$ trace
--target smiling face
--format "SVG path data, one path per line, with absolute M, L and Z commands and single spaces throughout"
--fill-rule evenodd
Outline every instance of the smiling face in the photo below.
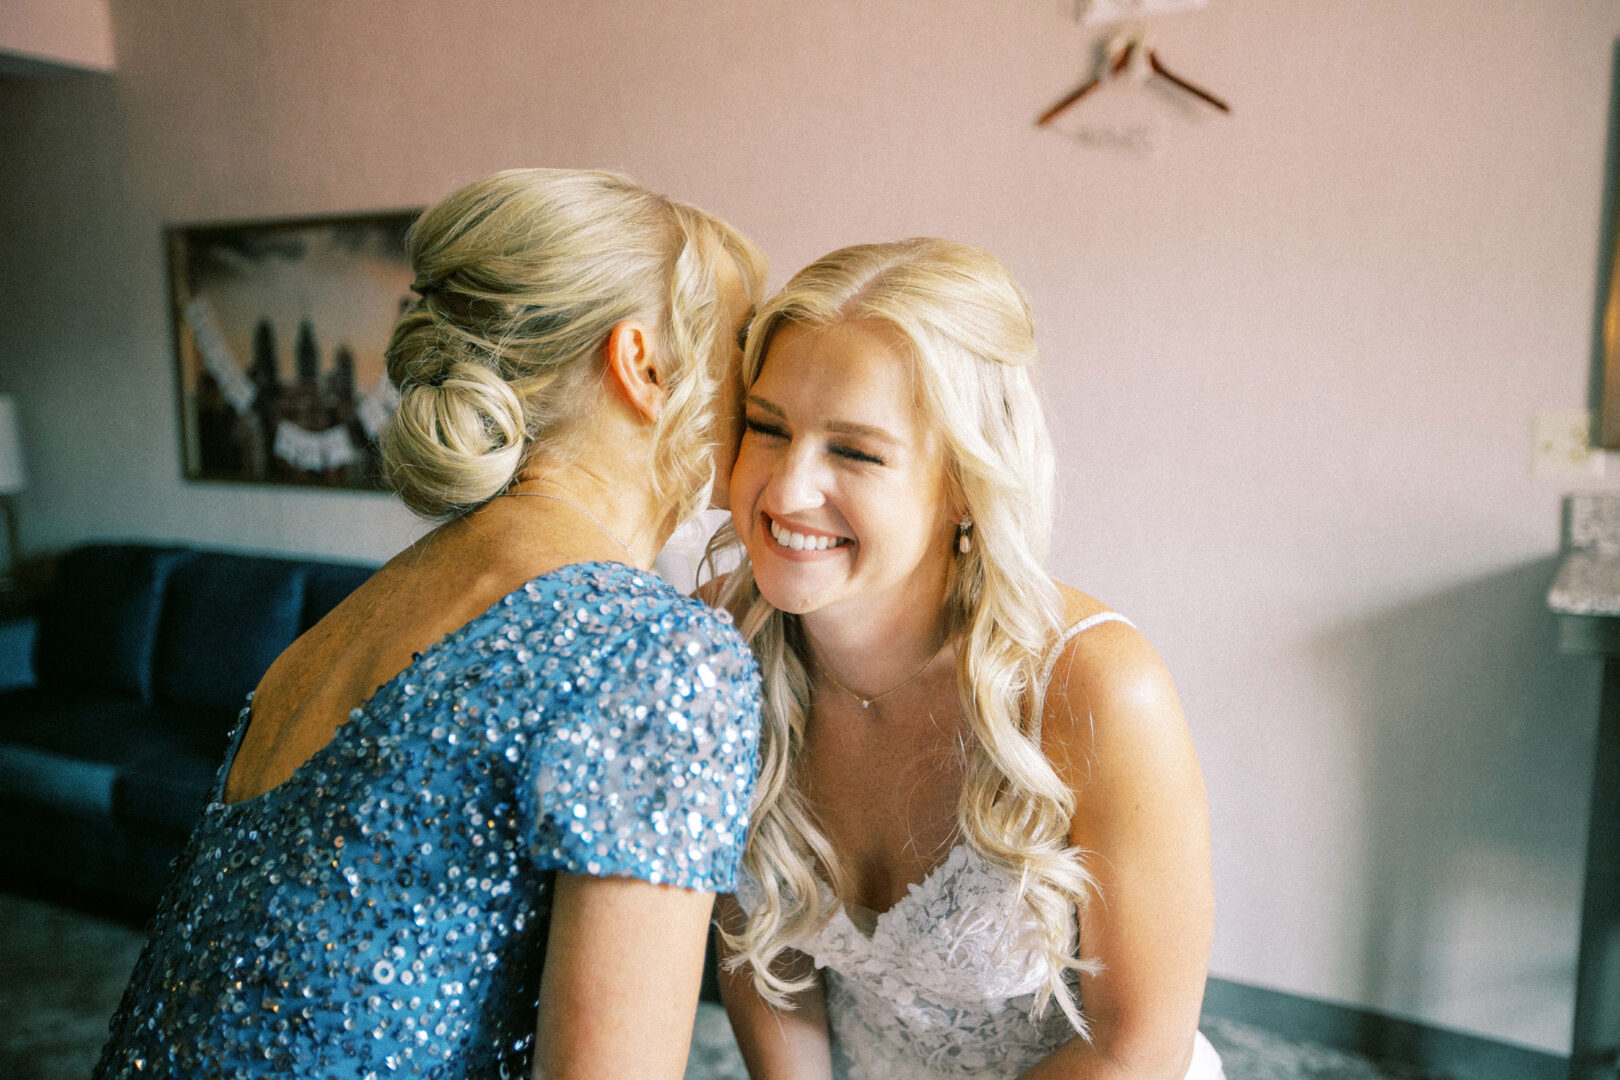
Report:
M 775 331 L 759 374 L 745 399 L 745 429 L 731 482 L 730 501 L 735 529 L 747 548 L 761 594 L 778 609 L 794 613 L 859 616 L 862 612 L 935 611 L 943 602 L 957 519 L 950 508 L 943 445 L 917 408 L 911 362 L 894 332 L 882 323 L 862 319 L 810 330 L 787 322 Z

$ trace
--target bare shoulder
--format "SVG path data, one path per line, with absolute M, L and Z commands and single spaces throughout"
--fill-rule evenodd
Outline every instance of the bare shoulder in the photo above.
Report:
M 1133 761 L 1183 757 L 1190 749 L 1190 739 L 1175 686 L 1167 667 L 1148 639 L 1131 624 L 1111 619 L 1089 627 L 1065 640 L 1052 666 L 1042 718 L 1042 744 L 1048 756 L 1075 784 L 1080 778 L 1073 769 L 1089 775 L 1095 762 L 1104 761 L 1128 768 Z M 1060 584 L 1067 627 L 1112 609 L 1095 598 Z
M 1154 648 L 1140 631 L 1127 622 L 1114 620 L 1099 622 L 1066 638 L 1053 662 L 1047 695 L 1048 709 L 1057 706 L 1082 714 L 1098 707 L 1155 704 L 1164 693 L 1175 694 L 1168 671 Z M 1060 582 L 1058 586 L 1064 607 L 1064 625 L 1071 628 L 1097 615 L 1113 612 L 1107 604 Z

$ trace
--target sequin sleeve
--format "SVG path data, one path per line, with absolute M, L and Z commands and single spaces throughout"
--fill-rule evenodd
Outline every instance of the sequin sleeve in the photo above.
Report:
M 757 667 L 727 616 L 669 590 L 652 609 L 633 603 L 623 632 L 607 645 L 595 670 L 574 672 L 566 709 L 549 730 L 548 751 L 536 755 L 530 792 L 536 800 L 535 858 L 544 868 L 602 876 L 626 876 L 693 889 L 726 892 L 734 888 L 755 776 L 760 712 Z

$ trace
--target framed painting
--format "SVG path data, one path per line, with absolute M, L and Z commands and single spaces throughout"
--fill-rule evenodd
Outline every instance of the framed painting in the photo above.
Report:
M 376 438 L 392 414 L 398 398 L 386 374 L 383 355 L 395 320 L 412 299 L 404 239 L 419 210 L 390 213 L 277 221 L 176 226 L 167 230 L 182 435 L 183 470 L 185 478 L 362 489 L 380 489 Z

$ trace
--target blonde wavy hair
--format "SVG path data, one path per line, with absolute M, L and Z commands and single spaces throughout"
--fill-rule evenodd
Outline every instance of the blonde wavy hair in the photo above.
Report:
M 622 175 L 598 171 L 522 169 L 499 172 L 460 189 L 423 213 L 408 233 L 407 247 L 419 300 L 398 319 L 385 355 L 389 377 L 400 393 L 399 408 L 380 439 L 385 481 L 415 513 L 434 521 L 457 517 L 496 497 L 542 451 L 564 465 L 578 452 L 572 436 L 596 402 L 603 370 L 602 347 L 613 326 L 626 319 L 643 319 L 655 327 L 668 397 L 654 433 L 652 481 L 656 495 L 676 522 L 703 507 L 713 471 L 712 413 L 733 343 L 724 315 L 717 278 L 721 253 L 730 254 L 756 303 L 762 292 L 766 263 L 756 247 L 728 224 L 701 210 L 654 194 Z
M 987 251 L 965 244 L 926 238 L 840 249 L 801 270 L 756 316 L 745 353 L 742 384 L 750 387 L 760 374 L 775 331 L 787 324 L 816 328 L 856 319 L 885 322 L 907 344 L 920 408 L 945 445 L 949 490 L 974 521 L 972 550 L 955 555 L 947 583 L 946 630 L 957 645 L 956 679 L 967 730 L 965 779 L 957 814 L 960 833 L 979 855 L 1017 877 L 1019 896 L 1041 928 L 1052 977 L 1036 994 L 1036 1013 L 1055 1001 L 1081 1035 L 1088 1031 L 1066 973 L 1098 968 L 1073 956 L 1076 912 L 1094 889 L 1068 837 L 1075 800 L 1041 750 L 1042 668 L 1061 627 L 1061 597 L 1042 567 L 1051 528 L 1054 459 L 1032 370 L 1037 356 L 1028 302 L 1006 267 Z M 740 933 L 726 933 L 732 970 L 749 965 L 757 992 L 776 1007 L 789 1007 L 788 995 L 811 986 L 772 969 L 777 957 L 815 932 L 832 914 L 817 885 L 817 870 L 830 878 L 837 893 L 848 896 L 846 873 L 795 782 L 811 701 L 806 642 L 799 618 L 776 609 L 761 595 L 746 558 L 721 591 L 763 668 L 762 764 L 744 863 L 762 898 Z

